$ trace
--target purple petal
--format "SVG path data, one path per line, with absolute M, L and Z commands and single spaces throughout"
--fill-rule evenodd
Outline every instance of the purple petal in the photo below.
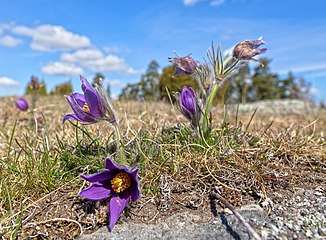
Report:
M 90 182 L 95 183 L 95 182 L 99 182 L 112 179 L 114 176 L 116 174 L 108 171 L 104 171 L 102 172 L 101 172 L 89 175 L 80 175 L 82 178 Z
M 91 114 L 97 117 L 103 117 L 103 114 L 101 109 L 103 108 L 103 102 L 97 91 L 91 86 L 85 77 L 81 76 L 80 75 L 80 79 L 82 83 L 81 87 L 84 93 L 84 96 L 87 103 L 89 107 L 90 111 Z
M 75 114 L 68 114 L 64 116 L 63 120 L 62 124 L 63 123 L 68 120 L 71 120 L 82 121 L 82 120 L 78 118 Z
M 79 104 L 81 103 L 80 95 L 73 94 L 71 95 L 66 96 L 66 98 L 73 111 L 78 119 L 80 119 L 81 122 L 96 122 L 96 120 L 87 113 L 85 111 Z
M 109 197 L 111 193 L 110 189 L 106 188 L 102 186 L 97 185 L 93 185 L 83 190 L 78 194 L 81 196 L 91 200 L 99 200 L 104 199 Z
M 84 92 L 85 99 L 89 107 L 90 111 L 91 114 L 97 117 L 103 117 L 103 114 L 101 110 L 103 107 L 103 102 L 97 92 L 92 88 L 87 88 Z
M 110 207 L 109 205 L 110 211 L 110 220 L 109 229 L 112 230 L 114 226 L 120 215 L 126 206 L 129 202 L 130 198 L 130 196 L 124 199 L 125 198 L 120 198 L 119 196 L 115 196 L 110 199 Z
M 259 49 L 260 48 L 256 49 L 259 53 L 260 54 L 262 54 L 266 52 L 267 50 L 267 48 L 263 48 Z
M 88 80 L 84 77 L 85 76 L 80 75 L 80 80 L 82 83 L 81 87 L 83 92 L 85 92 L 86 89 L 91 88 L 93 87 L 89 84 Z
M 180 100 L 181 108 L 186 116 L 189 118 L 192 118 L 196 113 L 196 98 L 192 88 L 187 88 L 185 85 L 180 95 L 179 96 Z
M 79 107 L 83 108 L 86 102 L 85 97 L 83 94 L 78 93 L 74 93 L 70 95 L 76 102 L 78 106 L 81 106 Z
M 266 43 L 262 38 L 261 36 L 259 39 L 255 40 L 248 40 L 251 41 L 252 46 L 256 48 L 257 48 L 262 45 Z
M 138 169 L 134 169 L 136 170 L 131 171 L 129 174 L 132 180 L 132 185 L 131 185 L 129 190 L 130 192 L 132 201 L 135 202 L 140 196 L 140 190 L 138 184 L 139 182 L 137 177 L 138 171 Z
M 23 111 L 24 111 L 28 110 L 29 106 L 27 100 L 25 98 L 21 97 L 22 98 L 17 99 L 15 102 L 16 107 L 20 110 Z
M 114 164 L 112 160 L 108 158 L 107 157 L 105 164 L 105 168 L 111 171 L 118 171 L 123 170 L 121 169 L 127 170 L 127 168 L 120 167 Z

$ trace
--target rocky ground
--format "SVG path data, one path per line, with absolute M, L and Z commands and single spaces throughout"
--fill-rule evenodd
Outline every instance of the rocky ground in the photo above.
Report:
M 323 186 L 319 186 L 313 189 L 296 188 L 291 194 L 284 194 L 277 192 L 270 198 L 266 199 L 258 205 L 257 204 L 245 205 L 238 210 L 241 215 L 251 224 L 262 237 L 262 239 L 326 239 L 326 188 Z M 224 213 L 215 214 L 215 216 L 210 212 L 199 214 L 195 214 L 191 212 L 180 213 L 161 220 L 155 224 L 150 224 L 127 222 L 116 225 L 112 232 L 109 232 L 106 227 L 102 227 L 97 231 L 91 234 L 81 236 L 79 240 L 112 239 L 172 239 L 250 239 L 246 230 L 231 212 L 224 208 Z M 203 221 L 202 214 L 208 214 L 212 215 L 209 221 Z

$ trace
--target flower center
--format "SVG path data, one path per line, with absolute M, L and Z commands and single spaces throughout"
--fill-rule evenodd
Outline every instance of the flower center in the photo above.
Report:
M 124 191 L 130 187 L 131 185 L 131 181 L 130 177 L 127 173 L 123 172 L 119 172 L 121 173 L 116 174 L 114 178 L 111 181 L 111 185 L 113 189 L 116 193 L 119 193 Z
M 89 107 L 87 103 L 85 103 L 83 107 L 84 110 L 88 112 L 90 112 L 90 111 Z

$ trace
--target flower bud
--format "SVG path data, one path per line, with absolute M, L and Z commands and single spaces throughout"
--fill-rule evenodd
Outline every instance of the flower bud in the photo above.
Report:
M 195 60 L 188 55 L 188 56 L 176 58 L 169 58 L 169 61 L 174 65 L 176 72 L 175 74 L 178 75 L 178 74 L 185 75 L 191 75 L 195 72 L 197 68 L 197 64 Z
M 22 111 L 27 111 L 29 107 L 27 100 L 24 98 L 22 97 L 20 98 L 16 100 L 15 99 L 15 104 L 18 109 Z
M 39 90 L 42 86 L 42 84 L 38 81 L 37 77 L 33 76 L 31 76 L 30 87 L 31 89 L 35 91 L 35 90 Z
M 182 114 L 191 122 L 194 127 L 198 126 L 201 114 L 200 106 L 200 102 L 197 98 L 192 88 L 187 88 L 189 87 L 184 86 L 181 93 L 179 95 L 179 109 Z
M 266 43 L 265 42 L 261 36 L 259 39 L 255 40 L 246 40 L 239 43 L 234 47 L 233 52 L 233 56 L 236 58 L 240 60 L 257 60 L 253 58 L 254 56 L 259 55 L 266 52 L 267 50 L 267 48 L 260 48 L 258 47 Z

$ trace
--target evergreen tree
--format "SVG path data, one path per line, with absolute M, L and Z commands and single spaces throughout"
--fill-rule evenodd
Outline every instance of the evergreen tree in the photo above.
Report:
M 128 84 L 124 89 L 123 87 L 122 92 L 119 96 L 119 99 L 130 100 L 136 100 L 140 98 L 144 99 L 148 101 L 156 101 L 160 100 L 160 94 L 159 87 L 160 75 L 158 71 L 159 65 L 155 60 L 152 60 L 149 65 L 147 69 L 145 74 L 141 76 L 141 78 L 139 82 L 134 84 Z
M 106 93 L 109 100 L 113 99 L 112 98 L 111 95 L 111 88 L 109 82 L 107 85 Z
M 181 92 L 183 86 L 191 87 L 195 92 L 198 88 L 198 85 L 195 79 L 189 76 L 185 75 L 175 75 L 174 77 L 175 72 L 175 68 L 173 66 L 169 66 L 164 68 L 161 76 L 160 79 L 159 87 L 162 100 L 163 99 L 168 99 L 168 95 L 167 90 L 170 94 L 174 92 Z M 176 99 L 172 99 L 173 101 Z
M 63 96 L 64 95 L 68 95 L 72 93 L 73 91 L 71 80 L 68 80 L 70 81 L 57 85 L 56 85 L 54 90 L 52 90 L 50 94 L 53 95 L 59 95 Z
M 253 101 L 268 99 L 279 99 L 281 96 L 281 92 L 279 88 L 279 78 L 278 74 L 272 73 L 271 74 L 269 65 L 271 61 L 272 60 L 265 58 L 260 59 L 260 60 L 262 64 L 257 65 L 254 69 L 254 72 L 252 76 L 252 86 L 253 84 L 252 92 L 253 90 L 252 95 L 250 100 Z
M 101 83 L 102 80 L 104 83 L 105 77 L 102 73 L 97 72 L 94 77 L 93 79 L 92 86 L 93 87 L 95 87 Z

